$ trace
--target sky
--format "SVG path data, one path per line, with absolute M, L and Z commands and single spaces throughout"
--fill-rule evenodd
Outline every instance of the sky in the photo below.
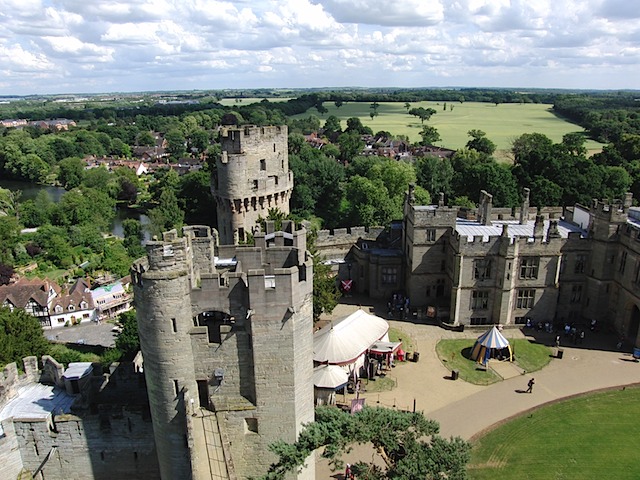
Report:
M 635 0 L 237 0 L 231 2 L 204 0 L 0 0 L 0 95 L 8 95 L 262 88 L 348 87 L 496 87 L 517 88 L 640 89 L 640 8 Z

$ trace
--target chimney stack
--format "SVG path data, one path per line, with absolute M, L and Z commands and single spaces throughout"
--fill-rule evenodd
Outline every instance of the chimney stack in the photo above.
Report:
M 522 225 L 526 224 L 528 220 L 529 207 L 530 197 L 530 188 L 524 188 L 523 193 L 523 201 L 521 206 L 519 222 Z

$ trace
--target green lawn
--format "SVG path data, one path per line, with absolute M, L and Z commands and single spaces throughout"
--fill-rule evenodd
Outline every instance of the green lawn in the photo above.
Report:
M 478 480 L 502 478 L 511 480 L 560 479 L 600 480 L 605 479 L 628 480 L 640 478 L 640 463 L 637 456 L 640 448 L 640 441 L 636 427 L 640 427 L 640 387 L 594 394 L 565 401 L 542 408 L 499 427 L 474 443 L 468 471 L 471 480 Z
M 514 138 L 524 133 L 543 133 L 555 142 L 559 142 L 565 133 L 585 131 L 582 127 L 566 121 L 554 115 L 551 110 L 551 104 L 495 104 L 475 102 L 455 103 L 447 102 L 447 111 L 444 110 L 444 102 L 417 102 L 411 104 L 411 108 L 417 107 L 432 108 L 437 112 L 427 123 L 437 128 L 443 140 L 438 144 L 453 149 L 463 148 L 469 139 L 467 132 L 472 129 L 479 129 L 487 132 L 487 137 L 497 144 L 499 150 L 508 150 Z M 407 135 L 411 141 L 420 141 L 419 132 L 422 126 L 419 118 L 408 115 L 403 103 L 381 102 L 378 111 L 379 115 L 372 120 L 369 115 L 371 111 L 370 103 L 348 102 L 338 109 L 331 101 L 323 104 L 329 112 L 321 116 L 314 108 L 292 118 L 304 118 L 312 114 L 318 116 L 322 122 L 330 115 L 334 115 L 341 119 L 344 129 L 348 118 L 357 117 L 375 132 L 384 130 L 396 135 Z M 590 140 L 586 143 L 588 149 L 598 151 L 603 145 Z M 455 107 L 450 111 L 450 104 Z
M 438 356 L 447 369 L 454 370 L 459 370 L 461 379 L 477 385 L 488 385 L 502 380 L 502 378 L 490 369 L 483 371 L 477 362 L 469 359 L 470 352 L 475 342 L 475 339 L 456 339 L 452 340 L 442 340 L 437 344 L 436 349 Z M 510 340 L 514 352 L 516 364 L 528 372 L 539 370 L 548 364 L 551 358 L 551 350 L 546 346 L 531 342 L 525 339 Z
M 402 349 L 406 352 L 414 352 L 415 344 L 412 338 L 404 331 L 398 328 L 390 327 L 388 333 L 390 342 L 402 341 Z

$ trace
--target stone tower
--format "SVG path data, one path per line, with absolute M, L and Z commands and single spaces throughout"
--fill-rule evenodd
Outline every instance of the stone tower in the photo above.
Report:
M 276 440 L 295 441 L 304 424 L 314 420 L 312 372 L 313 363 L 312 260 L 306 249 L 306 231 L 285 220 L 281 231 L 273 232 L 273 222 L 267 222 L 267 232 L 255 232 L 255 247 L 218 246 L 215 234 L 207 227 L 186 227 L 181 238 L 175 231 L 165 233 L 163 240 L 147 243 L 147 257 L 133 265 L 132 274 L 145 373 L 162 478 L 227 479 L 254 477 L 264 474 L 275 458 L 267 447 Z M 311 458 L 297 479 L 314 479 L 314 462 Z
M 267 218 L 269 209 L 277 208 L 285 214 L 289 214 L 289 201 L 293 186 L 293 174 L 289 171 L 288 158 L 288 134 L 286 126 L 270 126 L 264 127 L 252 126 L 232 127 L 224 127 L 221 133 L 221 154 L 216 163 L 216 171 L 212 179 L 212 190 L 217 206 L 218 229 L 222 244 L 235 244 L 245 240 L 247 233 L 252 231 L 259 216 Z

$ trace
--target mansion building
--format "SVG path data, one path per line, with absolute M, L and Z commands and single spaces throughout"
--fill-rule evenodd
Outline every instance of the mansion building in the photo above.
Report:
M 640 208 L 632 207 L 632 195 L 628 193 L 622 201 L 604 202 L 594 200 L 590 206 L 531 208 L 529 204 L 529 189 L 525 189 L 520 209 L 493 208 L 491 195 L 483 190 L 477 210 L 445 206 L 442 193 L 438 205 L 416 206 L 411 186 L 404 207 L 404 219 L 384 239 L 361 236 L 350 249 L 338 271 L 341 279 L 353 278 L 355 291 L 386 299 L 397 293 L 408 295 L 414 311 L 453 325 L 517 324 L 548 322 L 558 324 L 596 321 L 608 324 L 631 343 L 636 342 L 640 320 Z M 331 243 L 330 237 L 338 238 L 337 231 L 320 237 L 327 246 Z

